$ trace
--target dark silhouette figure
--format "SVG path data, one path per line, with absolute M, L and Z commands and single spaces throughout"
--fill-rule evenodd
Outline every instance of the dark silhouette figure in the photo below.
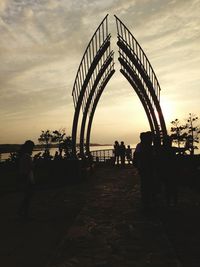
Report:
M 29 213 L 30 205 L 33 194 L 33 190 L 35 182 L 34 179 L 33 168 L 33 164 L 32 157 L 31 157 L 34 146 L 34 142 L 30 140 L 27 140 L 22 146 L 19 153 L 19 172 L 20 178 L 19 176 L 19 181 L 22 187 L 24 193 L 24 197 L 22 201 L 18 211 L 18 215 L 22 216 L 26 219 L 30 219 Z
M 130 163 L 130 162 L 132 159 L 132 155 L 131 154 L 132 152 L 129 144 L 126 149 L 126 158 L 129 165 Z
M 152 136 L 151 132 L 144 132 L 146 133 L 141 133 L 140 136 L 141 141 L 136 147 L 135 153 L 134 154 L 136 166 L 138 169 L 140 177 L 140 185 L 141 197 L 142 205 L 145 211 L 147 211 L 152 208 L 154 207 L 154 156 L 152 144 Z
M 119 148 L 119 152 L 121 164 L 121 166 L 125 166 L 125 162 L 126 148 L 123 141 L 121 141 Z
M 119 145 L 118 141 L 115 141 L 114 146 L 113 152 L 114 154 L 114 166 L 115 164 L 119 165 L 119 153 L 120 155 L 119 149 Z
M 143 141 L 145 137 L 145 132 L 141 132 L 143 133 L 140 133 L 140 141 L 136 146 L 135 150 L 133 154 L 133 164 L 139 171 L 140 165 L 140 154 L 142 146 L 142 142 L 145 142 Z
M 160 176 L 163 182 L 164 186 L 165 198 L 167 206 L 176 206 L 178 201 L 178 168 L 176 158 L 176 149 L 172 147 L 172 141 L 170 137 L 171 136 L 166 136 L 164 140 L 164 141 L 161 152 L 160 165 Z

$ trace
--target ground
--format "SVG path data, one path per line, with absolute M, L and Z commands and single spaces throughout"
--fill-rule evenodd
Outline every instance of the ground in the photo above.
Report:
M 121 168 L 103 167 L 96 168 L 91 176 L 81 183 L 62 187 L 37 189 L 32 202 L 32 214 L 35 218 L 31 221 L 25 221 L 16 216 L 16 212 L 22 196 L 21 192 L 0 192 L 0 209 L 1 213 L 0 228 L 0 265 L 6 267 L 36 267 L 74 267 L 119 267 L 133 266 L 140 267 L 150 266 L 155 267 L 171 267 L 175 266 L 192 267 L 200 266 L 199 247 L 200 249 L 200 233 L 199 229 L 200 221 L 199 210 L 200 198 L 199 194 L 188 188 L 181 188 L 179 206 L 175 208 L 159 208 L 152 216 L 142 213 L 140 202 L 139 179 L 136 170 L 132 167 Z

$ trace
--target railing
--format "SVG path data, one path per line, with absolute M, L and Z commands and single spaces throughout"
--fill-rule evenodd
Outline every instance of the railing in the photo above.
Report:
M 94 161 L 97 162 L 97 161 L 101 162 L 105 162 L 113 158 L 114 156 L 113 149 L 105 149 L 101 150 L 91 151 L 91 155 L 92 155 Z M 131 155 L 132 157 L 130 158 L 133 158 L 133 154 L 135 150 L 135 148 L 131 148 Z M 127 158 L 125 162 L 127 163 Z

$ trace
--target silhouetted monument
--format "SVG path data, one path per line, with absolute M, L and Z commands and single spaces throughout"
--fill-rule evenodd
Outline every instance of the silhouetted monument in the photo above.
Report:
M 111 47 L 111 35 L 108 30 L 108 16 L 107 14 L 93 35 L 84 53 L 77 72 L 72 92 L 75 110 L 72 131 L 72 152 L 75 158 L 76 157 L 77 151 L 77 132 L 79 124 L 80 126 L 80 135 L 79 139 L 80 147 L 80 157 L 83 158 L 89 153 L 90 136 L 93 118 L 99 100 L 107 84 L 114 73 L 114 53 Z M 119 55 L 118 59 L 121 65 L 120 71 L 129 82 L 137 94 L 142 104 L 148 119 L 151 130 L 159 144 L 167 133 L 165 122 L 160 105 L 160 85 L 153 69 L 146 55 L 135 38 L 117 16 L 115 16 L 116 20 Z M 82 109 L 84 115 L 80 116 L 80 111 Z M 86 140 L 86 150 L 84 147 L 84 140 Z

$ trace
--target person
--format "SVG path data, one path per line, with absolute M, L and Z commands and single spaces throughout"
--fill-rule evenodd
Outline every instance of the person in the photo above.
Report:
M 145 132 L 141 132 L 143 133 L 140 133 L 140 141 L 136 146 L 135 150 L 133 154 L 133 160 L 132 162 L 135 167 L 139 170 L 140 166 L 139 167 L 140 163 L 140 154 L 143 141 L 145 138 Z
M 114 143 L 113 155 L 114 153 L 114 166 L 115 164 L 119 165 L 119 143 L 120 142 L 116 141 Z
M 131 154 L 132 152 L 129 144 L 126 149 L 126 158 L 129 165 L 132 157 L 131 156 Z
M 119 148 L 119 153 L 121 164 L 121 166 L 125 166 L 125 160 L 126 148 L 123 141 L 121 141 Z
M 154 206 L 154 156 L 152 144 L 152 136 L 151 132 L 145 132 L 140 134 L 140 138 L 141 142 L 136 146 L 135 154 L 135 158 L 136 166 L 138 170 L 140 178 L 140 187 L 142 206 L 145 211 L 150 211 Z
M 18 211 L 18 215 L 24 217 L 25 219 L 29 219 L 31 218 L 29 213 L 30 211 L 30 207 L 31 201 L 33 194 L 33 190 L 35 182 L 34 178 L 33 169 L 33 164 L 32 157 L 31 157 L 34 146 L 34 142 L 30 140 L 27 140 L 22 146 L 19 152 L 19 175 L 20 183 L 22 186 L 23 191 L 24 195 Z
M 160 175 L 164 185 L 165 199 L 167 207 L 172 206 L 176 206 L 178 202 L 178 171 L 176 159 L 176 151 L 177 150 L 172 147 L 172 140 L 169 135 L 164 138 L 164 140 L 162 150 L 160 165 L 161 165 L 161 170 Z

